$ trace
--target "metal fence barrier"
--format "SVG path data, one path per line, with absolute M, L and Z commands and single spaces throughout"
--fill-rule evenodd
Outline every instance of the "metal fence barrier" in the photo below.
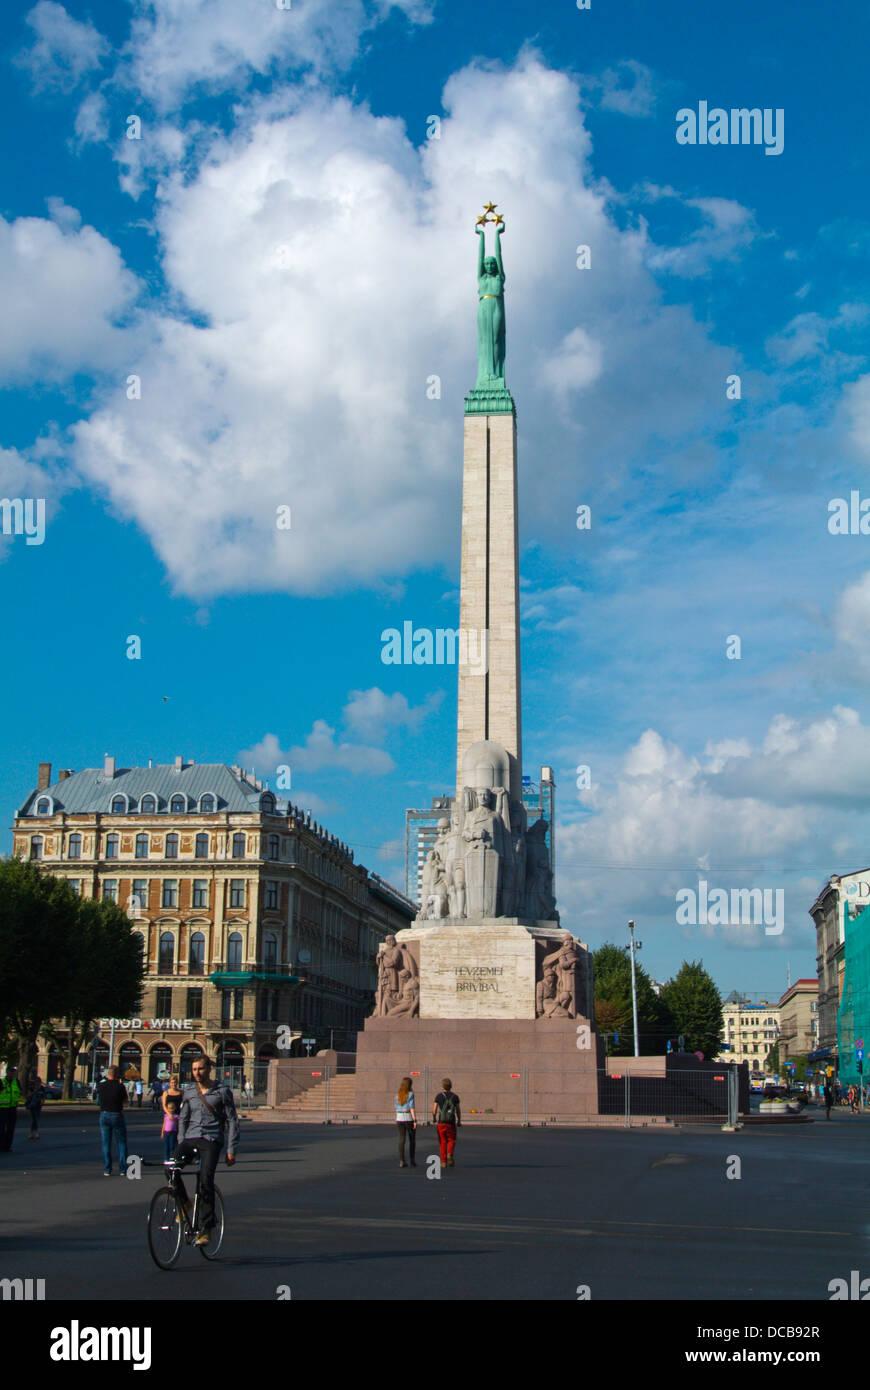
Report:
M 705 1121 L 733 1128 L 739 1124 L 739 1079 L 736 1067 L 727 1064 L 714 1070 L 679 1069 L 657 1074 L 596 1070 L 596 1091 L 586 1112 L 580 1114 L 577 1100 L 566 1104 L 565 1069 L 521 1067 L 509 1072 L 508 1067 L 462 1069 L 451 1067 L 454 1092 L 460 1096 L 463 1124 L 506 1124 L 529 1125 L 596 1123 L 630 1126 L 657 1121 Z M 370 1075 L 355 1088 L 336 1084 L 339 1078 L 355 1075 L 352 1066 L 312 1065 L 310 1077 L 294 1079 L 288 1099 L 278 1105 L 281 1111 L 291 1107 L 287 1117 L 323 1123 L 394 1122 L 394 1111 L 388 1103 L 375 1113 L 362 1107 L 361 1087 L 371 1090 Z M 441 1089 L 442 1068 L 425 1067 L 413 1076 L 418 1124 L 429 1123 L 435 1094 Z

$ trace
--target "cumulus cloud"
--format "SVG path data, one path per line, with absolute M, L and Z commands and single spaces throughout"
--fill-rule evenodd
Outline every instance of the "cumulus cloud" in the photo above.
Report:
M 351 691 L 349 701 L 343 712 L 344 723 L 359 736 L 375 741 L 382 740 L 392 728 L 416 729 L 427 716 L 439 707 L 443 699 L 443 692 L 432 692 L 421 706 L 411 707 L 406 697 L 398 691 L 388 696 L 376 686 L 365 691 Z
M 655 270 L 687 278 L 708 275 L 715 264 L 722 261 L 733 261 L 756 240 L 760 232 L 753 212 L 734 200 L 716 197 L 678 199 L 687 208 L 694 212 L 697 225 L 683 241 L 673 246 L 649 246 L 648 263 Z M 666 197 L 680 197 L 671 189 L 647 187 L 646 194 L 653 201 Z
M 519 385 L 526 423 L 549 466 L 523 507 L 528 521 L 550 531 L 578 489 L 577 434 L 585 435 L 581 476 L 592 476 L 595 457 L 615 459 L 607 484 L 616 487 L 655 432 L 670 438 L 676 468 L 681 444 L 711 428 L 708 382 L 732 365 L 685 308 L 666 304 L 644 261 L 648 249 L 643 231 L 618 229 L 586 164 L 590 148 L 575 81 L 525 51 L 512 68 L 474 64 L 449 78 L 440 137 L 415 148 L 402 124 L 339 98 L 286 96 L 249 103 L 230 135 L 200 131 L 196 173 L 176 167 L 190 154 L 183 132 L 167 130 L 156 219 L 170 301 L 187 312 L 154 312 L 136 348 L 143 395 L 132 410 L 122 396 L 106 400 L 75 432 L 75 458 L 83 473 L 149 534 L 177 589 L 201 601 L 215 593 L 251 589 L 315 593 L 392 580 L 416 566 L 454 563 L 453 528 L 432 526 L 432 518 L 457 511 L 459 484 L 457 425 L 465 392 L 474 379 L 476 246 L 470 222 L 485 193 L 506 210 L 508 381 Z M 579 239 L 592 247 L 594 275 L 576 269 L 575 248 Z M 291 505 L 292 530 L 276 528 L 276 508 Z M 440 399 L 426 397 L 432 374 L 441 379 Z M 190 545 L 192 525 L 209 544 Z M 583 410 L 571 414 L 570 402 L 582 394 Z
M 606 69 L 598 79 L 592 79 L 588 84 L 591 91 L 597 95 L 602 108 L 635 118 L 646 117 L 653 113 L 656 102 L 655 79 L 651 69 L 637 60 L 628 59 Z
M 276 735 L 268 732 L 257 744 L 238 753 L 238 760 L 243 765 L 252 765 L 263 775 L 276 775 L 278 766 L 287 765 L 291 770 L 291 776 L 298 771 L 310 773 L 329 769 L 375 776 L 383 775 L 394 770 L 395 762 L 384 750 L 350 742 L 336 742 L 335 731 L 325 720 L 316 720 L 303 745 L 292 745 L 284 752 Z
M 4 303 L 0 324 L 0 383 L 20 383 L 38 378 L 44 381 L 57 381 L 77 372 L 102 369 L 123 359 L 129 339 L 117 324 L 128 316 L 140 291 L 136 279 L 125 267 L 117 248 L 91 226 L 78 227 L 78 214 L 59 200 L 53 200 L 54 220 L 28 217 L 9 222 L 0 217 L 0 302 Z
M 53 0 L 39 0 L 24 20 L 34 32 L 34 39 L 16 58 L 16 63 L 30 73 L 34 86 L 38 90 L 50 88 L 71 92 L 86 74 L 99 67 L 110 51 L 109 43 L 89 21 L 80 21 L 71 17 L 63 6 Z
M 394 11 L 403 12 L 412 23 L 427 23 L 432 16 L 429 0 L 308 0 L 281 9 L 274 0 L 135 0 L 136 12 L 118 80 L 126 80 L 160 111 L 171 111 L 195 93 L 219 91 L 223 94 L 245 87 L 253 74 L 314 72 L 320 77 L 348 67 L 358 55 L 361 39 Z

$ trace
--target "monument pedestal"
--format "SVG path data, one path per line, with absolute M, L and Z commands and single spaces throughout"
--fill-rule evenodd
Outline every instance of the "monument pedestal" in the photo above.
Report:
M 369 1019 L 358 1039 L 356 1108 L 361 1112 L 381 1112 L 386 1120 L 393 1117 L 395 1095 L 403 1075 L 413 1078 L 419 1124 L 428 1120 L 443 1077 L 449 1077 L 461 1101 L 464 1122 L 576 1121 L 598 1117 L 598 1077 L 605 1064 L 603 1042 L 586 1019 L 391 1019 L 387 1017 Z
M 419 1015 L 388 1013 L 368 1020 L 357 1041 L 357 1108 L 362 1112 L 378 1112 L 392 1119 L 395 1094 L 402 1076 L 413 1077 L 419 1122 L 427 1120 L 442 1078 L 448 1075 L 461 1099 L 464 1121 L 581 1120 L 598 1116 L 598 1076 L 604 1065 L 604 1047 L 589 1016 L 592 1008 L 591 957 L 578 942 L 571 1012 L 542 992 L 543 964 L 561 948 L 566 933 L 554 922 L 533 922 L 504 918 L 479 922 L 421 919 L 395 936 L 395 947 L 419 982 Z

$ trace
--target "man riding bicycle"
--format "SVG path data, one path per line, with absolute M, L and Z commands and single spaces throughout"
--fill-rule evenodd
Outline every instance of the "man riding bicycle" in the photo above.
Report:
M 240 1130 L 231 1087 L 211 1078 L 211 1058 L 201 1057 L 194 1060 L 192 1068 L 194 1083 L 183 1088 L 177 1148 L 173 1157 L 176 1163 L 182 1163 L 198 1155 L 201 1159 L 200 1196 L 201 1226 L 196 1238 L 196 1245 L 207 1245 L 215 1222 L 214 1199 L 215 1172 L 222 1147 L 226 1145 L 226 1164 L 234 1165 Z M 186 1212 L 190 1208 L 183 1182 L 179 1174 L 178 1187 Z

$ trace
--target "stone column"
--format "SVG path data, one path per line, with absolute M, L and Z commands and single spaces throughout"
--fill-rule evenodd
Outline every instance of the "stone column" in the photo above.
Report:
M 457 797 L 461 795 L 463 757 L 469 746 L 489 738 L 504 747 L 511 759 L 511 797 L 521 800 L 521 740 L 516 447 L 516 425 L 513 410 L 496 414 L 468 413 L 465 417 L 462 525 L 460 631 L 468 636 L 458 674 Z M 486 669 L 482 670 L 482 634 L 487 632 Z

